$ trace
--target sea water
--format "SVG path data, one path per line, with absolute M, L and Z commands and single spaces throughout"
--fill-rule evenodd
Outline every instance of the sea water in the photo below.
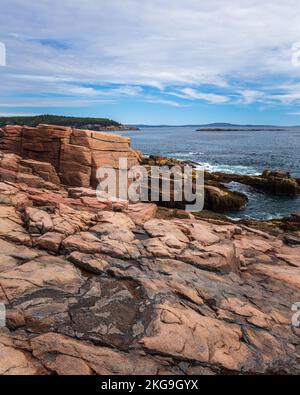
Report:
M 227 173 L 254 175 L 261 174 L 264 169 L 289 171 L 292 176 L 300 178 L 300 128 L 288 128 L 284 130 L 261 130 L 249 131 L 245 130 L 233 131 L 196 131 L 197 127 L 144 127 L 137 131 L 131 131 L 121 133 L 132 138 L 132 145 L 134 149 L 140 150 L 145 154 L 149 154 L 173 157 L 183 160 L 190 160 L 197 163 L 210 171 L 219 171 Z M 248 196 L 249 202 L 246 208 L 238 212 L 226 214 L 233 218 L 245 218 L 268 219 L 283 217 L 300 210 L 300 197 L 276 197 L 259 192 L 250 187 L 235 183 L 229 186 L 234 190 L 240 190 Z

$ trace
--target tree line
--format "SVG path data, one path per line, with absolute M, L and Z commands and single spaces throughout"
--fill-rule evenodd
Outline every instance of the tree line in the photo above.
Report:
M 46 115 L 32 116 L 18 116 L 4 117 L 0 117 L 0 127 L 8 125 L 23 125 L 33 127 L 35 127 L 39 124 L 53 124 L 61 126 L 67 126 L 78 127 L 78 128 L 90 125 L 98 125 L 102 127 L 121 126 L 121 124 L 110 119 L 104 118 L 75 117 L 63 116 L 52 115 L 44 114 Z

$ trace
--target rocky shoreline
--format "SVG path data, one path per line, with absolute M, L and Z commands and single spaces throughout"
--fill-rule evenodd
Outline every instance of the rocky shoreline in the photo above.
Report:
M 236 182 L 253 187 L 254 188 L 260 190 L 269 194 L 280 196 L 294 196 L 300 194 L 300 179 L 294 178 L 288 172 L 280 171 L 271 171 L 265 170 L 261 175 L 253 176 L 235 174 L 231 174 L 221 173 L 216 172 L 210 175 L 209 178 L 222 183 Z
M 86 124 L 82 126 L 79 128 L 84 130 L 99 131 L 105 131 L 112 132 L 117 131 L 115 132 L 126 131 L 138 131 L 140 130 L 138 127 L 125 125 L 112 126 L 108 126 L 104 127 L 102 125 L 92 124 Z
M 248 201 L 247 197 L 244 193 L 230 189 L 228 184 L 232 182 L 247 185 L 259 191 L 276 196 L 295 196 L 300 194 L 300 179 L 294 178 L 287 172 L 273 172 L 266 170 L 260 175 L 253 176 L 225 173 L 204 171 L 204 182 L 205 198 L 204 209 L 217 213 L 226 213 L 228 211 L 238 211 L 245 207 Z M 171 169 L 174 165 L 183 168 L 186 164 L 196 169 L 200 164 L 190 161 L 183 161 L 172 158 L 153 156 L 146 157 L 142 156 L 141 163 L 146 166 L 165 166 Z M 168 205 L 160 201 L 159 204 L 172 208 L 172 207 L 183 208 L 186 202 L 181 205 L 171 200 Z
M 256 221 L 235 223 L 211 211 L 192 215 L 176 207 L 159 207 L 151 203 L 135 203 L 115 199 L 97 200 L 95 191 L 86 178 L 87 171 L 91 180 L 93 167 L 105 159 L 113 163 L 124 153 L 137 164 L 142 158 L 130 148 L 130 141 L 124 137 L 85 132 L 78 135 L 75 129 L 45 125 L 38 128 L 5 128 L 0 131 L 0 300 L 6 305 L 6 327 L 0 329 L 0 374 L 61 374 L 101 375 L 106 374 L 152 374 L 156 375 L 231 374 L 299 374 L 300 329 L 292 325 L 292 305 L 300 300 L 300 241 L 299 216 L 295 215 L 287 220 L 285 230 L 282 224 Z M 220 176 L 206 174 L 206 187 L 215 205 L 233 200 L 232 194 L 221 185 L 224 179 Z M 148 164 L 159 159 L 149 157 Z M 71 185 L 83 181 L 86 185 Z

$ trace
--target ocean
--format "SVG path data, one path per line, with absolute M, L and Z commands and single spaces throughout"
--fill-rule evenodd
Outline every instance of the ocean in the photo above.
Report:
M 291 128 L 279 131 L 272 130 L 238 131 L 196 131 L 197 127 L 145 127 L 138 131 L 121 132 L 122 134 L 131 137 L 133 148 L 141 151 L 145 154 L 167 156 L 183 160 L 190 160 L 204 166 L 206 170 L 250 175 L 261 174 L 264 169 L 289 171 L 291 175 L 300 178 L 300 128 Z M 268 219 L 285 217 L 296 211 L 300 211 L 300 197 L 275 197 L 257 191 L 252 188 L 238 184 L 232 184 L 232 188 L 243 192 L 249 197 L 249 202 L 246 208 L 238 212 L 226 213 L 229 217 L 237 219 L 243 218 L 262 219 Z

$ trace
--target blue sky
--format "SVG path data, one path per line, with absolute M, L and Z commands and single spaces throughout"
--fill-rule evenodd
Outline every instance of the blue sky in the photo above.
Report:
M 277 0 L 233 0 L 229 2 L 222 0 L 153 0 L 149 1 L 131 0 L 43 0 L 37 2 L 18 0 L 1 0 L 0 29 L 0 42 L 6 45 L 7 65 L 0 68 L 0 115 L 31 114 L 49 113 L 66 115 L 108 117 L 124 123 L 173 124 L 194 124 L 218 122 L 282 124 L 291 125 L 300 124 L 300 2 L 296 0 L 281 1 Z

